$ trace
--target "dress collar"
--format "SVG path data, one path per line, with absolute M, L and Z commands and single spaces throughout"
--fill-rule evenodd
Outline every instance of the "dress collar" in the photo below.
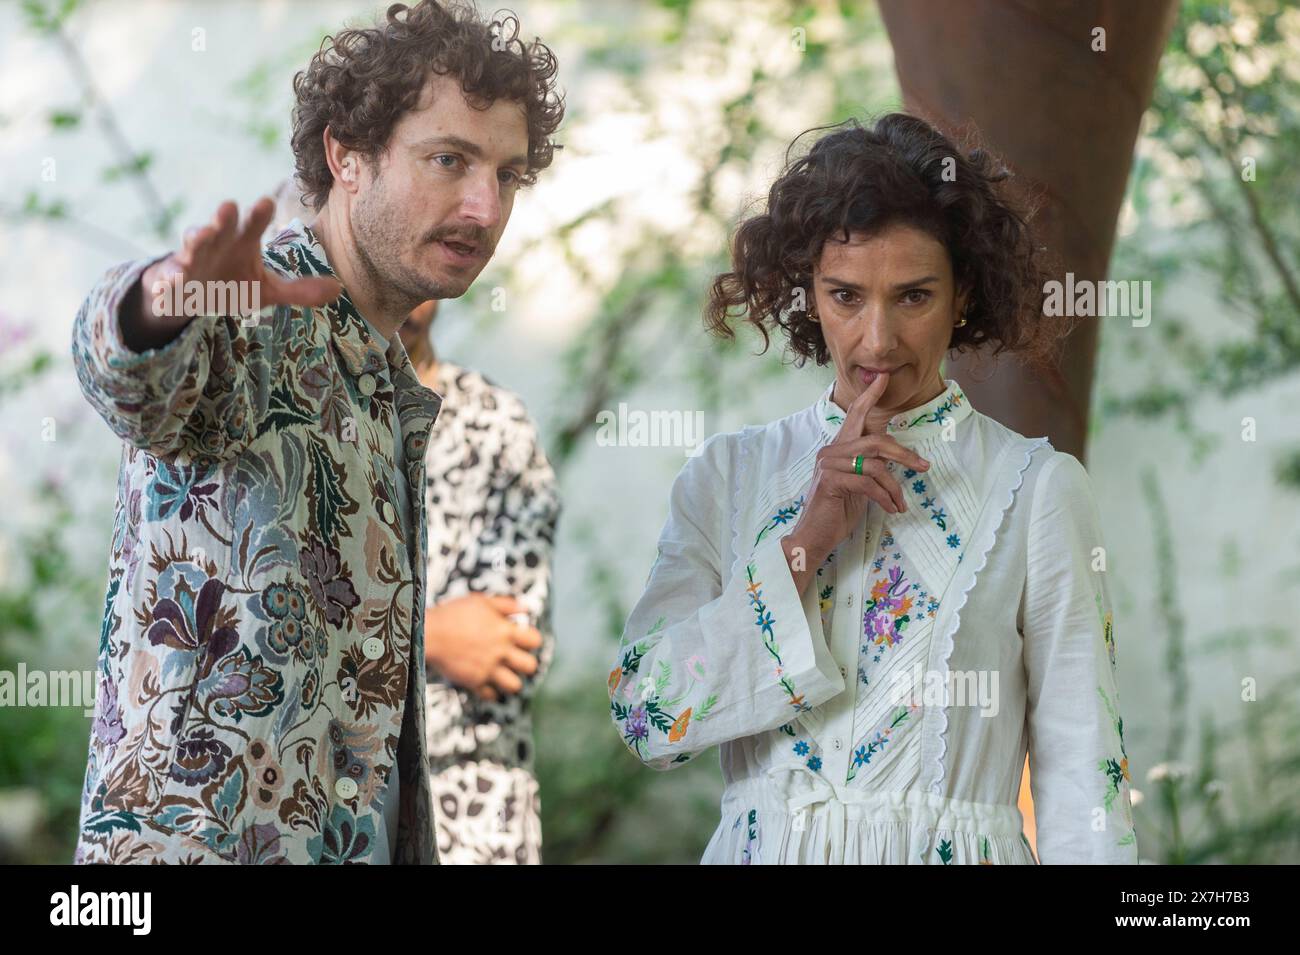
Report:
M 886 433 L 905 443 L 939 435 L 948 421 L 959 422 L 974 411 L 956 379 L 946 379 L 944 391 L 931 400 L 895 415 L 887 422 Z M 834 439 L 842 425 L 846 412 L 833 401 L 834 381 L 819 398 L 816 407 L 817 417 L 828 437 Z

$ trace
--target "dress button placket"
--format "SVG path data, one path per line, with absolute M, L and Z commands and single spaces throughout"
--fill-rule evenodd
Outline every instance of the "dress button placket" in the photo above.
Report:
M 847 775 L 849 749 L 846 740 L 852 731 L 858 691 L 856 679 L 848 681 L 848 673 L 857 671 L 857 657 L 860 650 L 860 627 L 856 608 L 865 573 L 865 559 L 874 516 L 870 507 L 863 519 L 866 526 L 860 525 L 845 543 L 843 565 L 837 570 L 837 582 L 847 589 L 842 609 L 832 622 L 832 653 L 846 681 L 846 691 L 827 704 L 825 734 L 823 746 L 824 774 L 833 785 L 842 785 Z

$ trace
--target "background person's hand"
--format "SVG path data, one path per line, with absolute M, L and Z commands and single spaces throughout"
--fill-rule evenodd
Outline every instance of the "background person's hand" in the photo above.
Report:
M 867 423 L 868 412 L 876 405 L 888 386 L 889 373 L 881 373 L 852 403 L 834 440 L 819 450 L 808 498 L 797 522 L 782 543 L 798 590 L 801 594 L 826 558 L 857 526 L 870 499 L 890 513 L 899 513 L 907 508 L 902 488 L 886 467 L 886 460 L 893 460 L 921 471 L 928 469 L 930 463 L 885 433 L 883 424 L 874 433 Z M 861 474 L 855 473 L 855 458 L 863 456 Z
M 525 608 L 513 597 L 473 593 L 446 600 L 426 610 L 425 625 L 425 660 L 453 684 L 473 692 L 484 699 L 495 700 L 501 695 L 518 692 L 524 687 L 521 677 L 537 672 L 539 661 L 534 652 L 542 646 L 542 637 L 538 630 L 510 619 L 513 614 L 526 614 Z
M 289 279 L 274 274 L 263 265 L 261 237 L 274 215 L 275 203 L 265 196 L 252 206 L 242 226 L 235 202 L 222 202 L 209 224 L 186 230 L 181 249 L 147 268 L 141 277 L 138 307 L 124 312 L 122 329 L 125 344 L 137 352 L 169 342 L 195 315 L 172 315 L 174 297 L 184 304 L 186 282 L 255 282 L 261 307 L 283 304 L 318 307 L 337 299 L 343 288 L 335 278 L 323 276 Z M 232 308 L 239 302 L 239 296 L 233 296 Z

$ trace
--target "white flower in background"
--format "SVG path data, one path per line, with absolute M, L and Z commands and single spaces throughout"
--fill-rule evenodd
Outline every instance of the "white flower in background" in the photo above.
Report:
M 1145 797 L 1141 790 L 1130 788 L 1130 804 L 1132 808 L 1135 808 L 1141 804 Z
M 1259 34 L 1259 20 L 1251 16 L 1252 12 L 1247 4 L 1235 3 L 1232 6 L 1232 19 L 1228 28 L 1228 32 L 1233 42 L 1243 46 L 1249 46 L 1255 43 Z
M 1163 762 L 1153 766 L 1148 772 L 1147 777 L 1148 782 L 1175 781 L 1188 775 L 1186 765 L 1179 763 L 1167 763 Z
M 1215 28 L 1207 24 L 1198 22 L 1189 26 L 1187 33 L 1187 48 L 1194 56 L 1206 56 L 1219 45 L 1221 38 Z

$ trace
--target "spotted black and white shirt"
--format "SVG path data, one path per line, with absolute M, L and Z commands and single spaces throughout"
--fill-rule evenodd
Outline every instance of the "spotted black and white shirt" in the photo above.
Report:
M 444 864 L 540 863 L 540 801 L 534 772 L 530 702 L 552 659 L 555 641 L 551 623 L 551 556 L 560 507 L 555 474 L 541 447 L 535 427 L 520 398 L 473 371 L 439 359 L 433 387 L 443 398 L 440 416 L 429 441 L 425 490 L 428 527 L 427 606 L 475 592 L 513 596 L 524 606 L 543 637 L 537 673 L 523 677 L 523 690 L 494 702 L 452 685 L 433 669 L 428 670 L 426 740 L 440 857 Z

